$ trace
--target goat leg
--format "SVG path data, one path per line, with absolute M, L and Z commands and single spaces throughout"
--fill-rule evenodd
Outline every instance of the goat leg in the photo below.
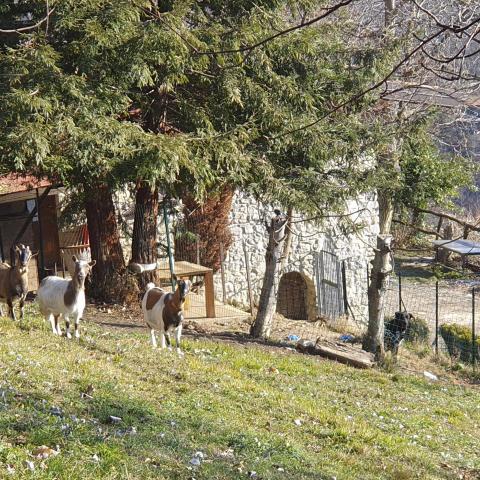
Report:
M 54 331 L 56 334 L 61 336 L 62 334 L 61 329 L 59 323 L 59 315 L 54 315 L 55 324 L 54 327 Z
M 23 319 L 24 317 L 24 312 L 25 298 L 23 295 L 20 300 L 20 318 Z
M 169 332 L 165 332 L 164 334 L 166 342 L 167 347 L 170 351 L 171 349 L 171 343 L 170 334 Z
M 152 344 L 153 348 L 157 348 L 157 343 L 155 335 L 155 333 L 154 329 L 150 329 L 151 337 Z
M 181 350 L 181 346 L 180 342 L 182 330 L 182 324 L 179 324 L 175 331 L 176 346 L 176 350 L 179 355 L 183 355 L 183 353 Z
M 70 339 L 72 338 L 70 331 L 70 322 L 69 317 L 65 317 L 66 335 L 67 338 Z
M 7 299 L 7 301 L 9 309 L 9 313 L 12 319 L 15 320 L 16 320 L 15 311 L 14 312 L 13 302 L 11 298 Z
M 78 316 L 75 320 L 74 327 L 75 331 L 74 336 L 75 334 L 75 338 L 79 339 L 80 337 L 79 327 L 80 319 Z

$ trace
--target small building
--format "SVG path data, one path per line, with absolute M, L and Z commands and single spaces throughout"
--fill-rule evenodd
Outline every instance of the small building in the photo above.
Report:
M 14 244 L 22 243 L 29 246 L 33 252 L 39 252 L 38 256 L 34 257 L 31 262 L 29 284 L 30 290 L 35 291 L 41 278 L 62 268 L 62 250 L 71 247 L 72 243 L 81 244 L 88 244 L 88 233 L 84 225 L 74 231 L 62 232 L 59 228 L 60 197 L 63 193 L 63 188 L 56 188 L 47 180 L 39 180 L 30 176 L 22 176 L 15 174 L 8 174 L 0 178 L 0 256 L 2 261 L 12 262 Z

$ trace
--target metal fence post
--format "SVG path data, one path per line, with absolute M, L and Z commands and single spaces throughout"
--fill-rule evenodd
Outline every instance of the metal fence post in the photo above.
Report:
M 346 272 L 345 260 L 342 260 L 341 267 L 342 279 L 343 299 L 344 309 L 344 313 L 348 318 L 349 316 L 349 312 L 348 305 L 349 307 L 347 293 Z
M 473 370 L 475 373 L 476 365 L 476 353 L 475 322 L 475 287 L 473 287 L 472 290 L 472 360 Z
M 226 289 L 225 280 L 224 259 L 224 255 L 223 242 L 220 242 L 219 246 L 220 248 L 220 262 L 221 272 L 222 292 L 222 300 L 225 305 L 226 302 Z
M 250 308 L 250 312 L 253 317 L 254 309 L 253 296 L 251 280 L 250 271 L 250 266 L 247 248 L 245 242 L 243 242 L 243 246 L 245 261 L 246 270 L 247 282 L 248 293 Z
M 400 273 L 398 275 L 398 286 L 399 304 L 399 310 L 400 312 L 403 311 L 402 304 L 402 277 Z
M 437 279 L 435 286 L 435 352 L 437 356 L 439 352 L 438 346 L 439 324 L 439 283 Z
M 167 201 L 164 197 L 163 202 L 163 211 L 165 228 L 166 232 L 166 236 L 168 252 L 169 264 L 171 276 L 172 288 L 175 291 L 176 285 L 174 270 L 174 261 L 171 244 L 169 225 L 168 213 L 167 208 Z

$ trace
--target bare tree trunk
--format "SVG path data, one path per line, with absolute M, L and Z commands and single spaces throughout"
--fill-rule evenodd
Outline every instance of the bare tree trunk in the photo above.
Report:
M 99 184 L 86 191 L 84 200 L 90 241 L 90 246 L 92 259 L 96 260 L 91 280 L 90 294 L 95 298 L 107 301 L 117 301 L 119 298 L 112 298 L 110 292 L 115 291 L 110 287 L 115 283 L 114 274 L 123 273 L 125 265 L 111 191 L 107 185 Z
M 394 210 L 392 198 L 392 195 L 389 191 L 379 190 L 377 195 L 379 208 L 379 234 L 387 234 L 391 232 L 391 227 L 393 216 Z
M 132 241 L 132 262 L 140 264 L 154 264 L 157 260 L 157 230 L 158 208 L 158 187 L 153 187 L 142 181 L 137 188 L 135 202 L 135 211 Z M 157 277 L 156 270 L 143 272 L 139 278 L 139 286 L 142 291 L 148 282 L 152 282 L 156 283 Z
M 373 266 L 371 272 L 370 284 L 368 288 L 369 308 L 369 321 L 367 333 L 363 342 L 363 349 L 375 354 L 377 360 L 381 360 L 384 355 L 384 313 L 386 292 L 388 287 L 389 278 L 392 271 L 391 254 L 391 245 L 392 237 L 389 235 L 379 235 L 377 238 L 377 246 L 374 259 L 372 262 Z
M 276 310 L 277 299 L 276 296 L 276 287 L 278 280 L 278 272 L 283 250 L 285 227 L 287 220 L 286 216 L 282 214 L 278 214 L 271 219 L 270 226 L 266 225 L 269 236 L 269 240 L 265 257 L 266 266 L 256 319 L 251 328 L 251 334 L 256 338 L 268 338 L 271 332 L 273 320 L 273 316 Z
M 380 233 L 377 237 L 377 246 L 373 260 L 368 289 L 368 303 L 369 317 L 368 328 L 363 343 L 363 349 L 375 353 L 377 361 L 384 358 L 384 316 L 385 298 L 390 275 L 393 270 L 391 263 L 391 248 L 392 238 L 390 234 L 394 211 L 393 198 L 393 193 L 390 189 L 385 187 L 377 192 L 379 211 L 379 225 Z M 393 140 L 388 153 L 382 158 L 378 159 L 378 168 L 386 168 L 386 171 L 399 171 L 400 167 L 396 153 L 398 148 L 397 140 Z M 385 31 L 391 26 L 396 6 L 396 0 L 384 0 L 385 10 Z

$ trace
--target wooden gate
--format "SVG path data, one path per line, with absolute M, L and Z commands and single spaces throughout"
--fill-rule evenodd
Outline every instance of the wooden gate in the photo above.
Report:
M 339 261 L 336 255 L 328 251 L 323 250 L 315 254 L 314 261 L 317 295 L 317 307 L 319 315 L 331 319 L 335 319 L 347 314 L 346 304 L 347 304 L 344 274 L 344 268 L 342 268 L 342 262 Z

